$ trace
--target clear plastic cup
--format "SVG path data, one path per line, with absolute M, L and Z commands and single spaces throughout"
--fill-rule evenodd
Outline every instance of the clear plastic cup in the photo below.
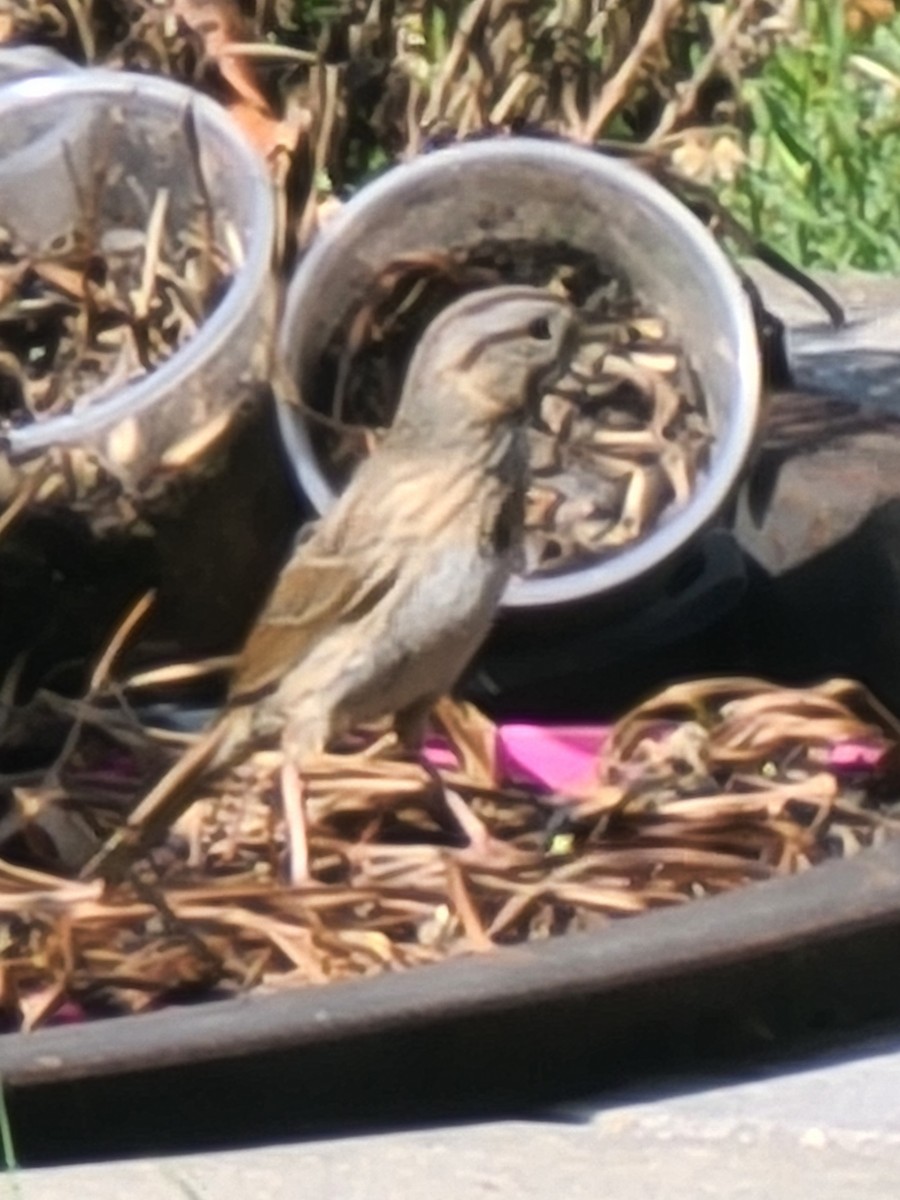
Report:
M 120 385 L 113 379 L 78 397 L 69 411 L 11 429 L 5 436 L 7 467 L 61 449 L 80 448 L 115 479 L 129 495 L 152 491 L 225 432 L 231 416 L 269 375 L 275 298 L 272 264 L 275 218 L 270 180 L 264 163 L 221 108 L 198 93 L 163 78 L 102 70 L 78 70 L 19 79 L 0 88 L 0 223 L 34 256 L 49 255 L 55 242 L 70 235 L 85 218 L 85 204 L 95 205 L 94 235 L 101 241 L 146 229 L 160 188 L 169 194 L 164 220 L 174 231 L 183 227 L 196 203 L 198 170 L 209 201 L 211 242 L 228 251 L 232 274 L 225 293 L 189 340 L 147 374 Z M 96 186 L 97 175 L 113 169 L 127 172 L 134 198 L 123 209 L 122 188 L 108 201 L 108 189 Z M 196 134 L 196 155 L 186 132 L 189 114 Z
M 714 434 L 710 463 L 687 502 L 638 540 L 610 557 L 550 576 L 512 580 L 503 599 L 507 607 L 549 606 L 607 595 L 667 568 L 720 513 L 734 492 L 753 445 L 759 418 L 759 356 L 754 320 L 739 280 L 712 237 L 690 211 L 644 173 L 622 161 L 564 143 L 540 139 L 510 138 L 473 142 L 441 150 L 394 169 L 362 190 L 329 222 L 300 265 L 289 287 L 280 334 L 281 353 L 305 403 L 316 406 L 313 384 L 322 352 L 382 271 L 397 256 L 474 247 L 485 239 L 561 241 L 597 256 L 625 276 L 650 310 L 660 312 L 688 355 L 705 397 Z M 320 512 L 333 504 L 336 495 L 314 450 L 306 423 L 296 406 L 280 406 L 280 429 L 302 489 Z
M 0 86 L 31 76 L 59 73 L 67 73 L 80 70 L 77 64 L 50 48 L 36 45 L 22 45 L 18 46 L 0 46 Z

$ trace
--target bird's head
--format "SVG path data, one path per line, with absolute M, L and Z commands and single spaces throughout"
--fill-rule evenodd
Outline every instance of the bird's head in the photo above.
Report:
M 527 416 L 541 394 L 564 370 L 574 348 L 577 323 L 575 311 L 568 302 L 543 289 L 525 286 L 500 286 L 468 294 L 447 307 L 427 326 L 410 363 L 397 418 L 445 422 L 453 418 L 451 407 L 470 424 L 501 424 Z

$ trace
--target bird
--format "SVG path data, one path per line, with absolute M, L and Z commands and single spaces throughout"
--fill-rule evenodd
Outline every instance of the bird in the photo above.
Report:
M 364 723 L 392 716 L 398 741 L 411 750 L 419 748 L 432 704 L 452 688 L 488 633 L 511 574 L 520 567 L 528 477 L 526 425 L 542 394 L 564 371 L 577 340 L 577 313 L 567 300 L 541 288 L 509 284 L 467 293 L 444 308 L 425 328 L 410 358 L 393 422 L 372 454 L 361 462 L 334 506 L 302 531 L 237 659 L 223 712 L 205 735 L 170 769 L 84 867 L 80 876 L 118 882 L 154 835 L 165 830 L 189 803 L 190 784 L 199 776 L 236 764 L 264 740 L 280 736 L 283 755 L 298 771 L 334 739 Z

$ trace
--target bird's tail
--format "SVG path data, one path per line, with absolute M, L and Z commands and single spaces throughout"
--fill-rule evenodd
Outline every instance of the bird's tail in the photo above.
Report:
M 123 826 L 117 829 L 79 873 L 82 879 L 102 878 L 109 882 L 116 882 L 122 878 L 131 863 L 154 835 L 168 828 L 187 806 L 190 798 L 188 785 L 211 767 L 221 765 L 230 758 L 235 739 L 234 722 L 226 715 L 180 758 L 135 808 Z

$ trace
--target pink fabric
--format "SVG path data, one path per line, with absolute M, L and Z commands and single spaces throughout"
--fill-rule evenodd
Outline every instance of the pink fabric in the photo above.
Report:
M 499 779 L 507 783 L 524 785 L 548 792 L 560 792 L 571 796 L 595 783 L 598 757 L 609 733 L 609 727 L 602 725 L 577 725 L 555 726 L 521 723 L 508 723 L 498 726 L 495 750 Z M 457 766 L 452 749 L 443 740 L 431 739 L 425 749 L 426 758 L 435 768 Z
M 510 782 L 532 786 L 552 792 L 559 792 L 571 795 L 592 786 L 596 781 L 598 759 L 609 733 L 609 727 L 601 725 L 579 725 L 551 726 L 511 723 L 501 725 L 498 731 L 497 760 L 501 776 Z
M 867 742 L 847 741 L 834 743 L 828 750 L 828 765 L 836 771 L 847 770 L 877 770 L 889 747 L 882 744 Z
M 598 762 L 610 732 L 610 726 L 595 724 L 553 726 L 527 723 L 505 723 L 498 726 L 495 750 L 499 781 L 531 787 L 545 792 L 575 795 L 595 784 Z M 834 771 L 877 771 L 888 747 L 876 742 L 847 741 L 834 743 L 827 751 L 827 766 Z M 441 739 L 431 739 L 425 748 L 426 757 L 436 768 L 452 768 L 458 765 L 451 747 Z

